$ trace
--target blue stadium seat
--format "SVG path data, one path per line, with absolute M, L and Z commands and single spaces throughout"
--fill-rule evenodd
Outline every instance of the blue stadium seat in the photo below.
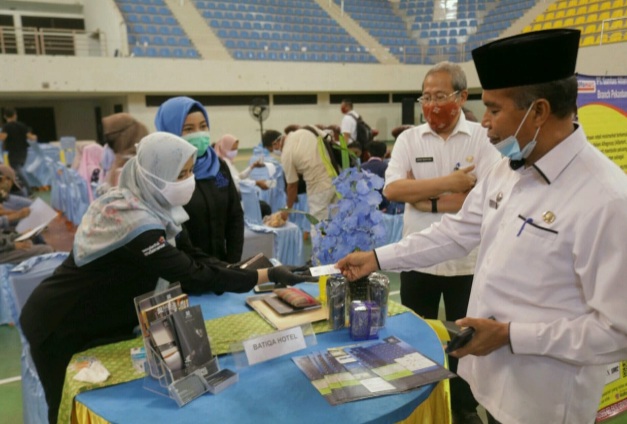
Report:
M 158 52 L 157 52 L 156 48 L 152 47 L 148 47 L 146 50 L 146 56 L 151 57 L 156 57 L 158 56 Z
M 165 43 L 162 37 L 160 36 L 155 36 L 154 38 L 153 36 L 152 44 L 160 46 L 164 45 Z
M 171 33 L 170 28 L 169 26 L 163 25 L 159 27 L 159 33 L 163 35 L 168 35 Z
M 162 15 L 171 15 L 171 14 L 170 10 L 166 7 L 161 7 L 158 9 L 158 13 Z
M 179 45 L 185 47 L 191 46 L 191 42 L 190 42 L 189 38 L 185 37 L 181 37 L 179 40 Z
M 242 52 L 238 50 L 233 53 L 233 57 L 238 60 L 242 60 L 244 57 Z
M 169 36 L 171 37 L 167 37 L 166 42 L 167 45 L 170 46 L 177 46 L 178 44 L 177 40 L 175 37 Z
M 198 58 L 199 56 L 197 51 L 195 50 L 197 49 L 190 48 L 192 49 L 187 49 L 186 56 L 190 58 Z
M 158 34 L 158 30 L 157 26 L 153 25 L 147 25 L 145 26 L 146 30 L 146 33 L 151 34 Z
M 170 49 L 166 47 L 163 47 L 159 49 L 159 55 L 162 57 L 170 57 L 171 55 Z
M 135 46 L 132 50 L 132 55 L 136 57 L 142 57 L 144 56 L 144 52 L 143 48 L 139 46 Z
M 168 25 L 178 25 L 178 21 L 173 17 L 172 16 L 168 16 L 164 18 L 164 23 Z
M 148 6 L 146 9 L 146 13 L 153 15 L 156 15 L 158 12 L 156 7 L 152 6 Z
M 225 47 L 228 49 L 234 49 L 236 47 L 235 42 L 234 40 L 226 40 L 225 43 Z
M 184 54 L 183 49 L 179 48 L 174 48 L 172 52 L 174 57 L 184 57 Z
M 174 35 L 180 35 L 178 36 L 185 35 L 185 34 L 181 28 L 179 27 L 172 27 L 171 29 L 171 33 Z
M 142 34 L 146 32 L 146 30 L 144 26 L 140 24 L 135 24 L 133 25 L 132 26 L 132 31 L 139 34 Z

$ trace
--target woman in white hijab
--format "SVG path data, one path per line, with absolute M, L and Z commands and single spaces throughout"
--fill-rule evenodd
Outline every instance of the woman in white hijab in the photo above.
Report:
M 56 422 L 66 369 L 73 355 L 87 348 L 133 337 L 133 328 L 138 324 L 133 299 L 154 289 L 159 279 L 180 283 L 183 290 L 189 293 L 216 292 L 247 292 L 257 284 L 271 280 L 283 284 L 292 284 L 312 278 L 294 275 L 285 267 L 256 270 L 227 269 L 223 263 L 193 248 L 181 224 L 189 218 L 182 206 L 188 202 L 194 190 L 195 182 L 193 168 L 197 149 L 178 136 L 158 132 L 147 136 L 140 142 L 136 156 L 125 163 L 118 185 L 92 203 L 77 230 L 72 254 L 45 280 L 34 290 L 23 309 L 20 320 L 23 331 L 30 344 L 32 357 L 44 389 L 49 409 L 49 422 Z

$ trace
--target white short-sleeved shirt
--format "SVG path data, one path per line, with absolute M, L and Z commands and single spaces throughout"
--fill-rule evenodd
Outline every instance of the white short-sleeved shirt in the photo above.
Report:
M 485 178 L 492 167 L 499 161 L 501 156 L 488 140 L 486 130 L 477 123 L 467 121 L 462 113 L 450 137 L 446 141 L 432 130 L 427 123 L 404 131 L 395 142 L 385 177 L 386 186 L 398 180 L 407 179 L 408 172 L 412 172 L 415 179 L 429 179 L 451 174 L 454 169 L 475 165 L 474 173 L 479 181 Z M 446 276 L 469 275 L 473 273 L 476 260 L 476 251 L 472 251 L 467 257 L 448 261 L 426 268 L 417 270 L 430 274 Z M 403 236 L 428 228 L 432 223 L 440 221 L 444 214 L 440 213 L 422 212 L 410 205 L 406 204 L 403 220 Z
M 298 181 L 298 174 L 302 174 L 307 186 L 307 195 L 314 194 L 333 188 L 332 180 L 327 171 L 318 151 L 318 142 L 316 136 L 310 131 L 306 129 L 300 129 L 289 134 L 285 140 L 281 156 L 281 161 L 285 174 L 286 182 L 290 184 Z M 319 132 L 320 136 L 325 133 Z
M 481 243 L 468 309 L 468 317 L 494 317 L 499 322 L 510 322 L 511 351 L 506 345 L 485 356 L 468 356 L 460 359 L 458 372 L 470 385 L 477 400 L 501 422 L 515 424 L 590 424 L 594 421 L 605 382 L 606 364 L 627 359 L 627 302 L 624 294 L 627 265 L 625 230 L 627 223 L 627 175 L 587 141 L 581 127 L 530 167 L 511 170 L 508 159 L 503 159 L 469 194 L 459 214 L 445 216 L 440 223 L 421 233 L 412 234 L 396 244 L 375 249 L 382 269 L 399 270 L 431 265 L 441 259 L 462 256 Z
M 340 128 L 341 128 L 341 134 L 348 133 L 351 135 L 351 140 L 347 140 L 347 142 L 356 141 L 357 137 L 357 122 L 355 118 L 359 118 L 359 114 L 355 111 L 351 111 L 343 115 Z

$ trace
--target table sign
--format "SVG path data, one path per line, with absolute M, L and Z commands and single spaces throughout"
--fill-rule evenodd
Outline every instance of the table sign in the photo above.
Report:
M 298 351 L 317 344 L 316 335 L 311 324 L 309 323 L 303 325 L 293 327 L 270 333 L 252 337 L 241 342 L 231 344 L 231 352 L 235 364 L 238 369 L 263 362 Z

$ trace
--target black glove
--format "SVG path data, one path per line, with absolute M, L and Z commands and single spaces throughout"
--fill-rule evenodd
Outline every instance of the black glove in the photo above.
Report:
M 319 277 L 313 277 L 310 275 L 303 274 L 299 274 L 292 272 L 293 267 L 283 266 L 276 266 L 278 267 L 268 268 L 268 277 L 269 281 L 273 282 L 278 285 L 291 285 L 306 281 L 311 282 L 317 282 Z

